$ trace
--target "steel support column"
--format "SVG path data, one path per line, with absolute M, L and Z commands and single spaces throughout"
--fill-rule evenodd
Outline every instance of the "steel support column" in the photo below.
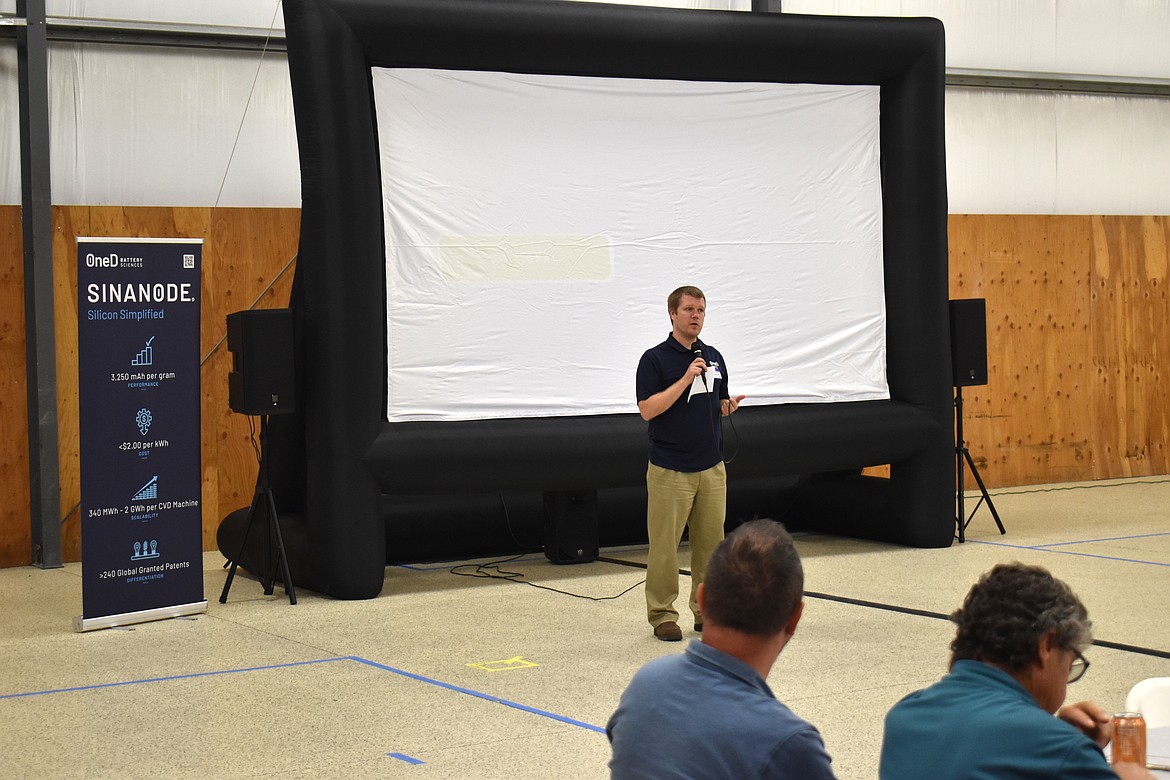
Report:
M 32 563 L 43 568 L 59 568 L 62 564 L 59 476 L 54 314 L 47 42 L 45 0 L 16 0 L 18 21 L 24 21 L 17 32 L 22 196 L 27 400 L 28 420 Z

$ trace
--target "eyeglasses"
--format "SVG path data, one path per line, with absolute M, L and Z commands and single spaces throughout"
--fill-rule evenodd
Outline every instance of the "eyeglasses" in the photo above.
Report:
M 1071 684 L 1076 682 L 1082 678 L 1089 668 L 1090 663 L 1079 650 L 1073 649 L 1075 657 L 1071 664 L 1067 682 Z

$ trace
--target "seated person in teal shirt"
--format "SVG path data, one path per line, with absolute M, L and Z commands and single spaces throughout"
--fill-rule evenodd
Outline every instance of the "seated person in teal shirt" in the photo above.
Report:
M 1091 624 L 1086 609 L 1069 587 L 1042 568 L 1015 563 L 997 565 L 971 588 L 962 607 L 950 616 L 958 628 L 951 647 L 950 673 L 933 685 L 904 698 L 887 714 L 880 766 L 880 780 L 1083 780 L 1152 780 L 1153 774 L 1137 764 L 1109 766 L 1101 749 L 1110 741 L 1110 714 L 1089 701 L 1062 707 L 1068 684 L 1077 681 L 1089 666 L 1081 651 L 1091 643 Z

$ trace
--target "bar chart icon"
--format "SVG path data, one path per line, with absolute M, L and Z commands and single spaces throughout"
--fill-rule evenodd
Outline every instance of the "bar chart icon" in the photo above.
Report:
M 158 476 L 156 474 L 133 496 L 132 501 L 150 500 L 158 498 Z
M 138 352 L 131 362 L 131 366 L 151 366 L 153 363 L 153 349 L 151 343 L 155 336 L 152 336 L 147 342 L 144 348 Z

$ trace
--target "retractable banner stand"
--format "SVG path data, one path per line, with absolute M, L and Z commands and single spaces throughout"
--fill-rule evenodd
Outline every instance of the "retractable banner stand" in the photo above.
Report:
M 200 293 L 201 239 L 78 238 L 78 306 L 83 615 L 74 621 L 75 630 L 86 631 L 207 611 L 203 590 L 200 422 Z

